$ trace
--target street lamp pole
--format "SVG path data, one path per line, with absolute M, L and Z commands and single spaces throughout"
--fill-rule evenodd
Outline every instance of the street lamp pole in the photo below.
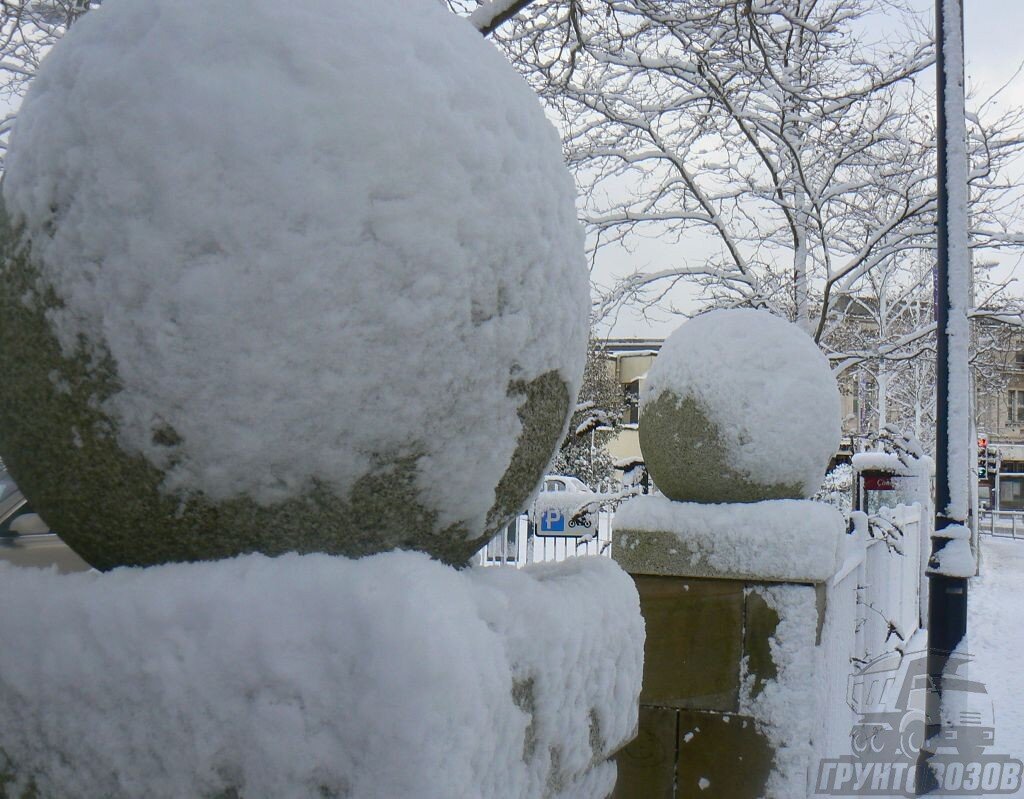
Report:
M 951 654 L 963 643 L 967 624 L 967 579 L 975 571 L 968 528 L 970 415 L 968 367 L 969 329 L 968 325 L 969 269 L 967 222 L 967 169 L 962 0 L 936 0 L 937 104 L 937 267 L 936 276 L 937 368 L 935 529 L 928 568 L 928 681 L 925 740 L 918 764 L 917 795 L 926 795 L 940 789 L 930 765 L 942 733 L 942 703 L 944 674 Z

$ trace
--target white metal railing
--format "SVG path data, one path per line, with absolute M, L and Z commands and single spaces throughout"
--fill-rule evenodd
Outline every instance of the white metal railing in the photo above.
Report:
M 846 555 L 845 561 L 826 586 L 827 600 L 822 640 L 825 671 L 836 683 L 832 689 L 832 701 L 821 721 L 821 750 L 832 756 L 848 747 L 851 728 L 856 721 L 861 697 L 844 697 L 847 689 L 839 687 L 842 681 L 854 679 L 859 669 L 890 652 L 899 659 L 899 653 L 908 651 L 911 639 L 920 629 L 922 606 L 923 576 L 930 540 L 929 511 L 916 503 L 878 509 L 880 528 L 870 532 L 863 528 L 849 536 L 844 547 Z M 887 536 L 881 528 L 891 531 Z
M 828 676 L 830 702 L 818 723 L 815 747 L 822 757 L 849 752 L 851 731 L 858 722 L 862 696 L 848 696 L 850 684 L 866 664 L 891 655 L 900 663 L 901 653 L 911 651 L 911 639 L 919 633 L 922 609 L 925 605 L 926 583 L 922 580 L 930 542 L 931 508 L 917 503 L 879 508 L 870 528 L 866 526 L 845 538 L 843 546 L 845 560 L 826 586 L 820 653 Z M 560 561 L 575 555 L 611 555 L 612 513 L 601 512 L 595 533 L 582 536 L 542 535 L 525 514 L 520 516 L 478 553 L 473 562 L 478 565 L 520 567 L 530 563 Z M 1024 512 L 1016 527 L 1024 538 Z
M 890 545 L 876 538 L 868 542 L 865 599 L 865 615 L 877 617 L 878 637 L 867 640 L 875 652 L 905 644 L 920 625 L 921 605 L 919 599 L 929 541 L 929 536 L 922 536 L 922 507 L 916 503 L 909 506 L 899 505 L 894 508 L 881 508 L 878 514 L 898 527 L 901 533 Z M 891 631 L 886 627 L 890 623 L 896 628 Z
M 473 564 L 484 566 L 504 566 L 521 567 L 530 563 L 557 562 L 573 556 L 594 555 L 611 556 L 611 513 L 601 511 L 598 516 L 597 530 L 587 530 L 583 535 L 552 535 L 539 533 L 526 514 L 521 514 L 474 556 Z
M 983 510 L 979 516 L 979 532 L 996 537 L 1001 537 L 1017 539 L 1024 539 L 1024 511 L 994 510 Z

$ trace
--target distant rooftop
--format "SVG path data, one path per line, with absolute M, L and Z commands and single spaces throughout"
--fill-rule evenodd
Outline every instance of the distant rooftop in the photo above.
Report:
M 664 342 L 664 338 L 609 338 L 601 342 L 604 349 L 613 356 L 626 355 L 642 355 L 646 354 L 655 355 L 659 352 Z

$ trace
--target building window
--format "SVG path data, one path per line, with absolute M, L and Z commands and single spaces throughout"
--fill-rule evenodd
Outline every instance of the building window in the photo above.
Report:
M 1003 510 L 1024 510 L 1024 481 L 1014 478 L 1003 478 L 1000 482 L 999 508 Z
M 623 415 L 625 424 L 637 424 L 639 420 L 639 378 L 628 383 L 624 387 L 626 409 Z
M 1009 424 L 1024 424 L 1024 390 L 1012 389 L 1008 391 L 1008 410 L 1007 419 Z
M 1024 351 L 1019 351 L 1015 353 L 1015 365 L 1020 368 L 1020 367 L 1024 367 Z

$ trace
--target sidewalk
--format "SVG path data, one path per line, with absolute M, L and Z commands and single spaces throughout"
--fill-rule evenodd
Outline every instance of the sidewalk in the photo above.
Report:
M 981 576 L 971 581 L 969 592 L 968 649 L 977 658 L 971 665 L 970 678 L 983 682 L 992 698 L 995 712 L 996 738 L 993 750 L 1024 760 L 1024 540 L 1008 540 L 981 536 L 982 557 Z M 1024 789 L 1014 795 L 1024 798 Z

